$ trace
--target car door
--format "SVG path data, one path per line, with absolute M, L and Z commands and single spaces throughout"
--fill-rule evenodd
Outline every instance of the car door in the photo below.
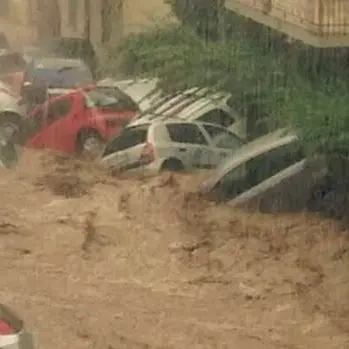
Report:
M 233 133 L 226 129 L 215 125 L 207 124 L 203 124 L 202 127 L 209 137 L 211 141 L 212 145 L 212 151 L 215 155 L 212 159 L 214 165 L 217 165 L 228 157 L 232 155 L 235 151 L 246 143 Z
M 36 148 L 47 148 L 69 153 L 75 152 L 76 137 L 75 136 L 76 132 L 73 121 L 74 120 L 73 116 L 74 112 L 72 96 L 67 95 L 46 102 L 44 106 L 45 110 L 45 117 L 42 128 L 30 139 L 30 145 Z
M 176 158 L 180 160 L 187 169 L 194 168 L 209 168 L 213 167 L 212 162 L 212 158 L 214 155 L 209 140 L 196 123 L 168 123 L 166 126 L 171 142 L 171 146 L 170 153 Z
M 120 136 L 114 138 L 107 143 L 101 161 L 102 165 L 112 169 L 115 168 L 127 170 L 133 169 L 141 166 L 141 159 L 142 153 L 146 145 L 148 133 L 149 125 L 142 125 L 131 127 L 125 129 Z

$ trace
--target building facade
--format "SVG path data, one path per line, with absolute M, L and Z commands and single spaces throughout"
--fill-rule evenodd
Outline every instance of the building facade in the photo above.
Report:
M 312 46 L 319 47 L 342 47 L 349 46 L 349 0 L 225 0 L 225 4 L 226 8 L 267 26 L 284 33 L 293 38 L 304 42 Z
M 57 35 L 83 37 L 88 37 L 96 44 L 104 42 L 117 42 L 124 36 L 128 34 L 144 30 L 148 25 L 161 20 L 169 15 L 169 6 L 165 4 L 163 0 L 54 0 L 0 0 L 0 4 L 7 12 L 6 16 L 15 22 L 35 28 L 38 37 Z

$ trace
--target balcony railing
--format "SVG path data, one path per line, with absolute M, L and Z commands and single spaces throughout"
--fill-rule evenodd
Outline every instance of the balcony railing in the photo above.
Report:
M 290 36 L 315 46 L 324 47 L 349 46 L 349 0 L 226 0 L 226 7 L 253 19 L 258 22 L 265 24 Z

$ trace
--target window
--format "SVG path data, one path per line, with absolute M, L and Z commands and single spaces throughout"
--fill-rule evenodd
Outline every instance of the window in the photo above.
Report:
M 292 142 L 255 157 L 237 167 L 233 168 L 216 184 L 215 189 L 219 197 L 229 200 L 250 189 L 298 162 L 304 159 L 304 155 L 298 142 Z
M 211 138 L 215 147 L 226 149 L 236 149 L 240 147 L 245 143 L 241 140 L 233 133 L 223 129 L 222 128 L 211 125 L 205 125 L 203 126 L 206 131 L 207 131 Z
M 103 157 L 113 153 L 118 152 L 130 148 L 140 144 L 146 143 L 149 126 L 136 126 L 125 130 L 120 136 L 113 139 L 108 143 L 104 152 Z
M 138 105 L 132 98 L 122 91 L 120 89 L 116 88 L 104 87 L 100 86 L 95 89 L 106 95 L 114 98 L 118 100 L 118 107 L 123 110 L 125 110 L 138 111 L 139 109 Z
M 57 100 L 56 100 L 48 104 L 47 113 L 47 120 L 48 122 L 52 122 L 64 117 L 69 113 L 72 107 L 72 105 L 71 101 L 69 97 L 67 97 Z
M 210 123 L 225 127 L 231 126 L 235 121 L 235 119 L 230 115 L 226 112 L 221 109 L 214 109 L 204 114 L 197 119 L 199 120 L 197 121 Z
M 179 124 L 168 124 L 166 125 L 170 138 L 173 142 L 194 144 L 208 145 L 207 141 L 200 129 L 197 125 L 193 124 L 183 124 L 177 123 Z
M 134 111 L 138 110 L 138 106 L 132 99 L 127 96 L 123 96 L 122 93 L 115 89 L 105 88 L 97 88 L 86 93 L 85 98 L 86 96 L 86 105 L 88 108 L 97 107 L 110 110 L 125 110 Z

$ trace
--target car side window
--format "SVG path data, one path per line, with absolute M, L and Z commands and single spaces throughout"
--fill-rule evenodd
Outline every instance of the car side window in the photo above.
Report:
M 217 109 L 213 109 L 210 111 L 204 114 L 200 117 L 199 117 L 197 121 L 210 123 L 225 127 L 231 126 L 236 121 L 233 116 L 232 116 L 223 110 L 218 108 Z
M 244 143 L 240 138 L 233 133 L 216 126 L 212 125 L 203 125 L 204 128 L 211 138 L 213 143 L 215 147 L 226 149 L 236 149 L 242 146 Z
M 185 124 L 175 123 L 173 124 L 167 124 L 166 127 L 168 131 L 170 139 L 174 142 L 181 143 L 193 144 L 204 145 L 208 145 L 207 141 L 205 137 L 198 126 L 194 124 Z
M 45 104 L 43 104 L 34 112 L 32 117 L 31 118 L 35 123 L 36 124 L 38 125 L 43 123 L 45 119 L 45 112 L 46 108 Z
M 137 111 L 139 108 L 136 102 L 131 99 L 133 98 L 130 97 L 125 93 L 115 88 L 112 89 L 108 87 L 98 87 L 98 91 L 108 96 L 115 98 L 117 107 L 123 110 Z
M 248 183 L 248 189 L 249 189 L 256 185 L 273 176 L 279 172 L 283 170 L 301 160 L 304 159 L 304 155 L 302 151 L 298 142 L 293 142 L 272 150 L 257 157 L 249 161 L 246 166 L 247 174 L 246 178 Z
M 62 98 L 58 100 L 55 100 L 49 103 L 48 105 L 46 117 L 47 117 L 47 122 L 49 123 L 65 117 L 70 111 L 72 107 L 72 103 L 71 99 L 68 97 L 66 98 Z
M 146 143 L 147 138 L 148 128 L 142 127 L 141 128 L 137 127 L 137 128 L 126 130 L 118 137 L 115 138 L 108 143 L 104 152 L 103 157 L 113 153 L 117 152 L 136 146 L 136 145 Z

